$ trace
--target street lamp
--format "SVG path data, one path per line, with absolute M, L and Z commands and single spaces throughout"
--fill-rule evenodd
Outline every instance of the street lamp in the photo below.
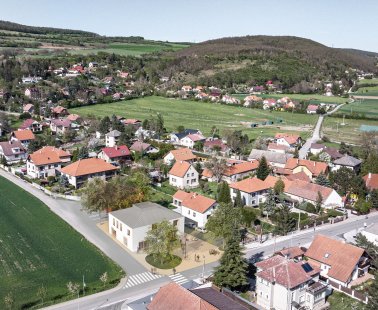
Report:
M 203 263 L 202 278 L 202 282 L 205 283 L 205 279 L 204 275 L 205 269 L 205 255 L 203 255 Z

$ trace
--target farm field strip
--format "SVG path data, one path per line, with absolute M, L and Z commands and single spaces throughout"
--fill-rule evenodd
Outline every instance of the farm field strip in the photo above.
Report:
M 188 128 L 192 128 L 201 129 L 204 134 L 209 134 L 213 125 L 222 130 L 227 129 L 235 129 L 242 130 L 252 137 L 256 137 L 260 135 L 271 135 L 278 131 L 285 131 L 296 132 L 304 130 L 307 126 L 307 131 L 311 130 L 317 120 L 316 116 L 312 115 L 283 112 L 271 112 L 262 110 L 193 101 L 172 99 L 161 97 L 152 96 L 137 99 L 129 100 L 107 104 L 87 106 L 78 108 L 70 109 L 70 112 L 79 114 L 83 116 L 92 115 L 99 117 L 110 116 L 113 114 L 131 118 L 137 118 L 143 120 L 159 113 L 163 116 L 167 130 L 172 131 L 176 129 L 179 125 L 183 125 Z M 254 122 L 260 122 L 265 120 L 270 120 L 274 121 L 274 125 L 251 128 L 247 125 Z M 283 120 L 283 123 L 276 123 L 279 119 Z

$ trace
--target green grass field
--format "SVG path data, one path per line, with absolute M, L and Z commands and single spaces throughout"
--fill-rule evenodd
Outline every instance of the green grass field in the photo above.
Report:
M 343 118 L 330 117 L 326 117 L 323 124 L 322 128 L 322 132 L 334 142 L 343 142 L 358 145 L 361 143 L 362 132 L 359 130 L 361 125 L 378 126 L 378 121 L 374 120 L 365 120 L 349 119 L 345 119 L 345 125 L 341 125 L 343 121 Z
M 355 95 L 372 96 L 378 96 L 378 86 L 371 86 L 367 87 L 363 87 L 359 88 L 357 92 L 353 94 Z
M 378 100 L 374 99 L 368 100 L 369 99 L 364 99 L 360 100 L 356 99 L 355 102 L 347 104 L 340 108 L 340 110 L 336 113 L 343 113 L 347 114 L 358 113 L 363 113 L 368 117 L 378 117 Z M 378 92 L 377 90 L 377 94 L 378 96 Z
M 77 283 L 82 283 L 82 276 L 85 276 L 87 294 L 97 292 L 103 289 L 103 284 L 98 280 L 101 274 L 108 271 L 109 279 L 108 287 L 116 285 L 123 274 L 122 270 L 67 224 L 53 213 L 40 201 L 4 178 L 0 177 L 0 244 L 0 309 L 5 309 L 4 297 L 11 292 L 14 300 L 12 309 L 29 308 L 41 308 L 41 300 L 37 295 L 38 290 L 42 285 L 48 290 L 44 305 L 55 303 L 76 297 L 68 294 L 66 284 L 70 281 Z
M 289 113 L 290 112 L 271 112 L 258 109 L 253 109 L 194 101 L 170 99 L 162 97 L 151 96 L 142 98 L 106 104 L 89 106 L 72 109 L 70 109 L 70 113 L 76 113 L 83 116 L 92 115 L 99 117 L 110 116 L 113 114 L 123 116 L 129 118 L 135 118 L 143 120 L 149 118 L 157 113 L 161 113 L 165 121 L 165 126 L 168 131 L 174 131 L 178 126 L 182 125 L 188 128 L 200 129 L 206 135 L 210 134 L 211 129 L 214 125 L 221 130 L 228 129 L 242 130 L 252 138 L 259 136 L 271 136 L 278 132 L 295 132 L 300 134 L 305 138 L 317 120 L 317 117 L 313 115 Z M 276 124 L 268 126 L 262 126 L 255 128 L 251 128 L 242 122 L 261 122 L 264 120 L 273 120 Z M 277 119 L 283 119 L 283 124 L 276 123 Z
M 305 100 L 303 101 L 308 101 L 315 104 L 318 103 L 332 103 L 339 104 L 344 103 L 348 101 L 348 98 L 344 98 L 335 96 L 336 97 L 331 97 L 315 94 L 264 94 L 260 95 L 256 95 L 263 98 L 272 98 L 279 99 L 284 97 L 288 97 L 292 99 L 293 100 L 300 101 Z M 235 94 L 237 95 L 232 95 L 240 99 L 244 99 L 249 94 Z
M 374 84 L 378 85 L 378 78 L 375 78 L 371 79 L 366 79 L 360 80 L 358 81 L 358 85 L 362 86 L 368 84 Z

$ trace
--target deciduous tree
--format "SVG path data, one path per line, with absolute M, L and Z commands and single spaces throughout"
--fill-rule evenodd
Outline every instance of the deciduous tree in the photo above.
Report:
M 216 182 L 220 182 L 222 178 L 224 172 L 226 171 L 227 167 L 226 160 L 221 158 L 212 157 L 210 161 L 208 161 L 205 163 L 205 167 L 211 172 L 216 179 Z

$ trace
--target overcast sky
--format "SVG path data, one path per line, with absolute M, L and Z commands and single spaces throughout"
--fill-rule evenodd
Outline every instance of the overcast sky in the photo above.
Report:
M 85 30 L 109 36 L 142 36 L 148 39 L 178 41 L 200 42 L 205 40 L 229 36 L 258 35 L 290 35 L 309 38 L 329 46 L 354 48 L 378 52 L 378 17 L 378 0 L 271 0 L 267 1 L 243 0 L 109 0 L 0 0 L 0 19 L 29 25 L 44 26 Z

